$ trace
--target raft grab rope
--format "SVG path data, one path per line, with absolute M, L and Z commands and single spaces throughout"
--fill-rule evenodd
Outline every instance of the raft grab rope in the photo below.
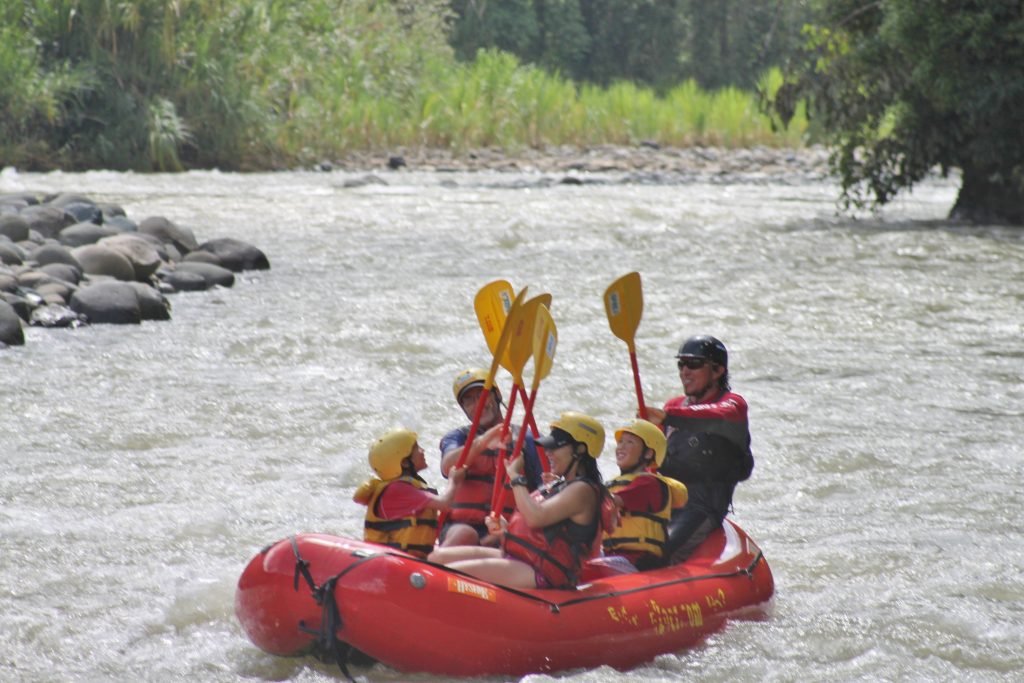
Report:
M 305 580 L 312 592 L 312 596 L 321 609 L 321 618 L 319 628 L 315 629 L 307 626 L 303 620 L 299 621 L 298 627 L 301 632 L 316 636 L 314 650 L 324 662 L 335 662 L 349 681 L 356 683 L 348 669 L 349 657 L 353 648 L 349 643 L 339 640 L 335 634 L 344 627 L 334 594 L 337 583 L 344 575 L 366 562 L 379 556 L 379 554 L 367 554 L 319 586 L 315 583 L 307 561 L 302 558 L 295 537 L 290 535 L 289 539 L 295 558 L 294 590 L 298 591 L 300 575 Z

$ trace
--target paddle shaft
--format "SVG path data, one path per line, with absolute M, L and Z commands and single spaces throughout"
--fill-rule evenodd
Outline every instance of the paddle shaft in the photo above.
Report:
M 637 357 L 635 351 L 631 350 L 630 355 L 632 369 L 638 403 L 638 408 L 640 419 L 647 419 L 647 412 L 644 400 L 642 387 L 639 372 Z
M 506 476 L 505 468 L 506 442 L 510 429 L 511 419 L 514 408 L 517 392 L 518 385 L 513 385 L 506 415 L 503 424 L 501 437 L 501 446 L 495 468 L 494 484 L 491 497 L 492 509 L 499 497 L 499 492 L 504 491 L 504 483 Z

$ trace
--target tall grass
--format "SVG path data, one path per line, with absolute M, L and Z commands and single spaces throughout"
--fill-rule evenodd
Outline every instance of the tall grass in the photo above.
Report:
M 627 82 L 604 88 L 577 84 L 497 51 L 482 51 L 470 65 L 456 62 L 445 40 L 446 0 L 20 0 L 0 0 L 0 163 L 42 168 L 128 168 L 146 171 L 216 166 L 233 169 L 271 168 L 342 156 L 348 151 L 427 146 L 461 150 L 489 146 L 507 148 L 636 143 L 647 139 L 667 146 L 705 145 L 798 145 L 808 125 L 801 110 L 787 131 L 775 132 L 757 108 L 756 95 L 734 89 L 707 92 L 687 81 L 662 96 Z M 764 88 L 778 87 L 779 76 L 764 75 Z

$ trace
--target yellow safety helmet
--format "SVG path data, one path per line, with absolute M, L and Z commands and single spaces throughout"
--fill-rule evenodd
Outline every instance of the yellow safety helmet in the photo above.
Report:
M 616 442 L 620 441 L 622 433 L 630 433 L 640 438 L 646 446 L 654 451 L 656 464 L 659 469 L 666 455 L 667 441 L 661 429 L 649 421 L 641 419 L 635 419 L 632 423 L 616 430 L 615 437 Z
M 471 388 L 478 386 L 484 386 L 488 377 L 488 372 L 480 368 L 471 368 L 459 372 L 456 376 L 453 385 L 453 392 L 458 403 L 461 402 L 461 397 L 464 392 Z
M 605 432 L 603 427 L 596 419 L 578 412 L 568 411 L 562 413 L 560 417 L 549 425 L 552 430 L 560 430 L 567 433 L 572 439 L 585 445 L 590 456 L 596 459 L 603 449 L 605 440 Z M 543 442 L 547 441 L 556 447 L 561 445 L 557 436 L 553 435 L 537 441 L 544 449 L 549 447 Z
M 368 457 L 369 463 L 380 479 L 385 480 L 395 479 L 402 475 L 402 462 L 411 454 L 413 447 L 417 442 L 418 438 L 416 433 L 408 429 L 398 428 L 385 433 L 370 446 Z

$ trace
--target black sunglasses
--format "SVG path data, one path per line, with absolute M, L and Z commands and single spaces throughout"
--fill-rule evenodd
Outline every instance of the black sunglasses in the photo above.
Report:
M 681 371 L 684 367 L 692 370 L 697 370 L 703 367 L 707 362 L 706 360 L 698 358 L 680 358 L 677 362 L 677 366 Z

